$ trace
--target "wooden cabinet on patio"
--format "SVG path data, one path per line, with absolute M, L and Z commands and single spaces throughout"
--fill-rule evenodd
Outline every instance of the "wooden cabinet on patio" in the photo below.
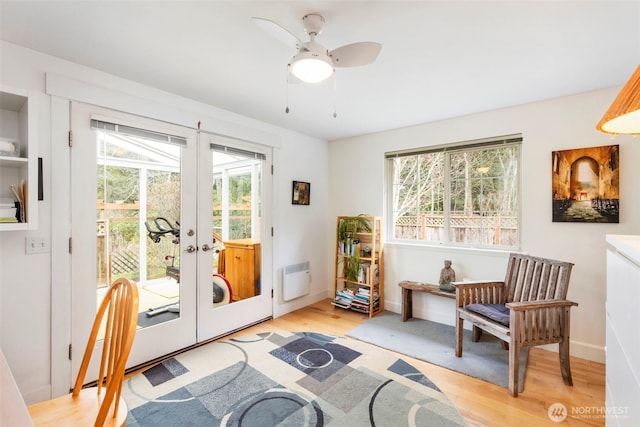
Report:
M 260 276 L 261 268 L 260 243 L 249 239 L 239 239 L 224 242 L 225 248 L 225 276 L 229 282 L 232 289 L 233 299 L 235 301 L 255 296 L 260 293 Z

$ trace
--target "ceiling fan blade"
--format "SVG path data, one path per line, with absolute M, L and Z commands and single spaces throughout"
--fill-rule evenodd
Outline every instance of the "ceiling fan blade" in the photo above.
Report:
M 262 29 L 273 37 L 287 45 L 291 47 L 295 47 L 297 49 L 304 43 L 292 33 L 275 22 L 264 18 L 252 17 L 252 20 Z
M 366 65 L 372 63 L 377 57 L 381 49 L 381 44 L 373 42 L 359 42 L 340 47 L 333 50 L 329 53 L 335 67 L 352 67 Z

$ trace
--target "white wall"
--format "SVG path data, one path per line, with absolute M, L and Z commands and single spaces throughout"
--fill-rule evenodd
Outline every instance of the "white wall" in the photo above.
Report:
M 517 133 L 523 133 L 522 158 L 522 252 L 574 262 L 568 297 L 580 304 L 572 312 L 571 339 L 572 355 L 604 363 L 605 327 L 605 234 L 640 234 L 640 194 L 637 186 L 640 181 L 640 169 L 636 163 L 640 158 L 640 141 L 630 136 L 611 137 L 595 130 L 595 126 L 615 97 L 620 87 L 602 90 L 385 132 L 330 142 L 330 158 L 329 188 L 331 193 L 329 212 L 332 216 L 365 213 L 373 215 L 383 215 L 384 195 L 383 158 L 386 151 L 457 142 Z M 551 154 L 553 150 L 620 144 L 620 224 L 552 223 Z M 401 292 L 397 285 L 402 280 L 436 283 L 445 259 L 451 259 L 458 278 L 482 279 L 487 278 L 503 279 L 506 254 L 502 252 L 420 247 L 387 243 L 385 247 L 385 305 L 388 310 L 400 312 Z M 454 301 L 421 294 L 414 296 L 414 316 L 454 324 Z M 351 192 L 344 183 L 345 176 L 357 180 L 361 188 Z
M 386 151 L 517 133 L 523 133 L 523 202 L 522 251 L 566 260 L 576 263 L 568 296 L 579 303 L 572 316 L 572 355 L 604 362 L 605 234 L 640 234 L 640 196 L 637 191 L 640 173 L 633 160 L 640 159 L 640 143 L 627 135 L 613 138 L 595 131 L 594 127 L 616 94 L 618 88 L 604 90 L 376 134 L 327 143 L 323 141 L 279 128 L 65 61 L 38 53 L 0 41 L 0 83 L 45 93 L 45 73 L 52 73 L 96 85 L 159 105 L 158 118 L 181 121 L 185 113 L 202 115 L 230 130 L 247 131 L 276 139 L 274 187 L 274 316 L 278 316 L 333 294 L 333 259 L 335 216 L 364 213 L 383 215 L 383 158 Z M 67 189 L 54 179 L 59 162 L 51 162 L 51 130 L 65 127 L 58 117 L 52 117 L 49 97 L 43 96 L 39 108 L 39 156 L 43 157 L 45 201 L 39 202 L 39 228 L 31 232 L 0 232 L 0 344 L 28 403 L 48 397 L 51 383 L 51 348 L 62 343 L 51 342 L 52 331 L 58 336 L 66 324 L 52 324 L 51 293 L 64 279 L 65 266 L 51 261 L 66 258 L 54 244 L 53 253 L 24 256 L 24 240 L 27 235 L 50 237 L 61 230 L 52 230 L 52 218 L 59 214 L 55 200 L 67 200 Z M 551 222 L 551 151 L 608 144 L 621 144 L 621 205 L 620 224 L 576 224 Z M 484 252 L 387 244 L 385 248 L 385 303 L 388 310 L 400 311 L 400 293 L 397 284 L 400 280 L 436 281 L 444 259 L 452 259 L 459 277 L 479 278 L 503 276 L 505 253 Z M 280 294 L 282 266 L 311 260 L 312 290 L 309 296 L 283 304 Z M 452 323 L 453 301 L 420 295 L 414 297 L 414 315 Z M 291 180 L 312 182 L 310 206 L 291 206 Z M 355 191 L 344 184 L 345 177 L 358 180 L 359 186 Z
M 326 249 L 326 236 L 332 232 L 331 228 L 332 222 L 328 214 L 328 148 L 325 142 L 321 149 L 309 149 L 304 137 L 292 133 L 291 138 L 287 138 L 287 148 L 280 150 L 280 166 L 283 170 L 279 187 L 280 193 L 277 204 L 279 211 L 275 214 L 279 227 L 275 229 L 279 240 L 274 256 L 281 261 L 276 263 L 280 269 L 277 275 L 277 284 L 282 285 L 282 266 L 309 261 L 312 287 L 310 298 L 302 298 L 286 302 L 280 298 L 274 308 L 275 317 L 305 306 L 311 301 L 327 298 L 327 284 L 332 274 L 325 267 L 328 261 Z M 292 180 L 310 182 L 310 205 L 292 205 Z M 287 229 L 286 236 L 281 233 L 281 228 Z
M 55 365 L 65 360 L 57 354 L 69 343 L 52 341 L 52 337 L 68 337 L 69 296 L 56 296 L 69 280 L 69 258 L 56 236 L 65 235 L 65 230 L 53 229 L 52 224 L 68 207 L 68 185 L 56 178 L 69 166 L 63 158 L 52 161 L 52 141 L 59 141 L 60 137 L 51 134 L 69 127 L 50 105 L 54 98 L 46 95 L 45 79 L 47 72 L 60 77 L 61 82 L 74 81 L 76 89 L 86 83 L 87 87 L 97 91 L 101 88 L 110 95 L 113 103 L 122 103 L 123 111 L 140 114 L 141 110 L 149 117 L 192 126 L 196 117 L 202 120 L 203 125 L 234 136 L 242 136 L 274 147 L 273 220 L 274 229 L 273 260 L 274 316 L 278 316 L 327 297 L 328 272 L 324 268 L 328 262 L 325 243 L 330 221 L 327 214 L 328 194 L 327 186 L 328 154 L 327 142 L 263 123 L 133 82 L 0 41 L 0 84 L 41 93 L 38 107 L 39 125 L 38 155 L 43 158 L 45 200 L 39 203 L 39 229 L 26 232 L 0 232 L 0 344 L 25 399 L 29 403 L 48 398 L 51 393 L 52 376 L 67 368 Z M 312 286 L 310 295 L 283 304 L 281 295 L 281 267 L 302 261 L 311 261 Z M 312 182 L 310 206 L 291 206 L 291 180 Z M 28 234 L 52 239 L 52 253 L 25 256 L 25 238 Z M 57 353 L 52 356 L 52 347 Z

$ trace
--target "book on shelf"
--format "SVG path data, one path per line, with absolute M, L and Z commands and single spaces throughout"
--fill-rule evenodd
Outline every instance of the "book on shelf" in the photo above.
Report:
M 10 198 L 0 198 L 0 222 L 5 223 L 18 222 L 18 216 L 20 212 L 18 202 Z
M 362 272 L 362 278 L 361 283 L 371 283 L 376 284 L 378 283 L 379 273 L 378 265 L 377 264 L 372 268 L 371 263 L 366 262 L 362 264 L 361 274 Z M 372 272 L 373 269 L 373 274 Z
M 346 299 L 353 299 L 354 295 L 353 291 L 347 288 L 346 288 L 336 292 L 336 296 L 339 297 Z
M 370 311 L 370 307 L 368 303 L 366 304 L 354 300 L 349 308 L 352 310 L 359 312 L 365 313 L 369 313 Z M 371 309 L 375 312 L 378 311 L 379 307 L 379 303 L 380 302 L 376 301 Z
M 340 308 L 348 309 L 351 307 L 351 303 L 343 300 L 336 299 L 332 301 L 332 305 L 333 305 Z
M 354 300 L 352 301 L 364 303 L 365 304 L 369 304 L 370 299 L 369 298 L 368 296 L 358 294 L 354 296 Z
M 347 289 L 340 290 L 336 292 L 336 296 L 332 302 L 333 305 L 338 307 L 347 309 L 350 308 L 352 301 L 354 297 L 354 293 L 350 289 L 346 288 Z
M 0 207 L 0 218 L 12 218 L 10 217 L 16 218 L 17 209 L 14 205 L 14 207 Z
M 361 252 L 359 241 L 358 239 L 350 239 L 350 238 L 345 241 L 338 242 L 338 253 L 341 255 L 351 256 L 356 255 L 360 256 Z
M 371 307 L 374 312 L 378 311 L 380 302 L 377 287 L 371 289 L 364 287 L 359 287 L 356 291 L 348 288 L 336 291 L 336 295 L 332 303 L 334 306 L 363 313 L 369 313 Z M 373 303 L 371 300 L 373 297 Z
M 17 219 L 17 222 L 26 222 L 26 217 L 27 207 L 26 202 L 27 188 L 27 184 L 23 179 L 19 185 L 10 185 L 10 189 L 15 199 L 13 202 L 11 199 L 4 198 L 0 200 L 0 209 L 8 208 L 12 207 L 16 210 L 14 214 Z M 10 215 L 5 215 L 0 211 L 0 217 L 7 217 Z

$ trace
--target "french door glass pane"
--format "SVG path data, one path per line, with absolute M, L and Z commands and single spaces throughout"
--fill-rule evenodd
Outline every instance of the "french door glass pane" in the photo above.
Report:
M 215 270 L 227 278 L 234 302 L 261 294 L 260 278 L 261 274 L 261 242 L 262 212 L 261 195 L 263 158 L 254 156 L 249 152 L 238 150 L 223 152 L 219 150 L 212 150 L 213 194 L 213 222 L 214 238 L 217 231 L 222 243 L 218 257 Z
M 97 160 L 96 194 L 97 198 L 97 301 L 101 301 L 102 296 L 108 285 L 118 278 L 125 277 L 137 283 L 140 293 L 140 304 L 139 327 L 145 327 L 177 318 L 179 314 L 180 286 L 180 259 L 179 255 L 180 227 L 181 176 L 180 171 L 181 146 L 110 131 L 96 130 Z

